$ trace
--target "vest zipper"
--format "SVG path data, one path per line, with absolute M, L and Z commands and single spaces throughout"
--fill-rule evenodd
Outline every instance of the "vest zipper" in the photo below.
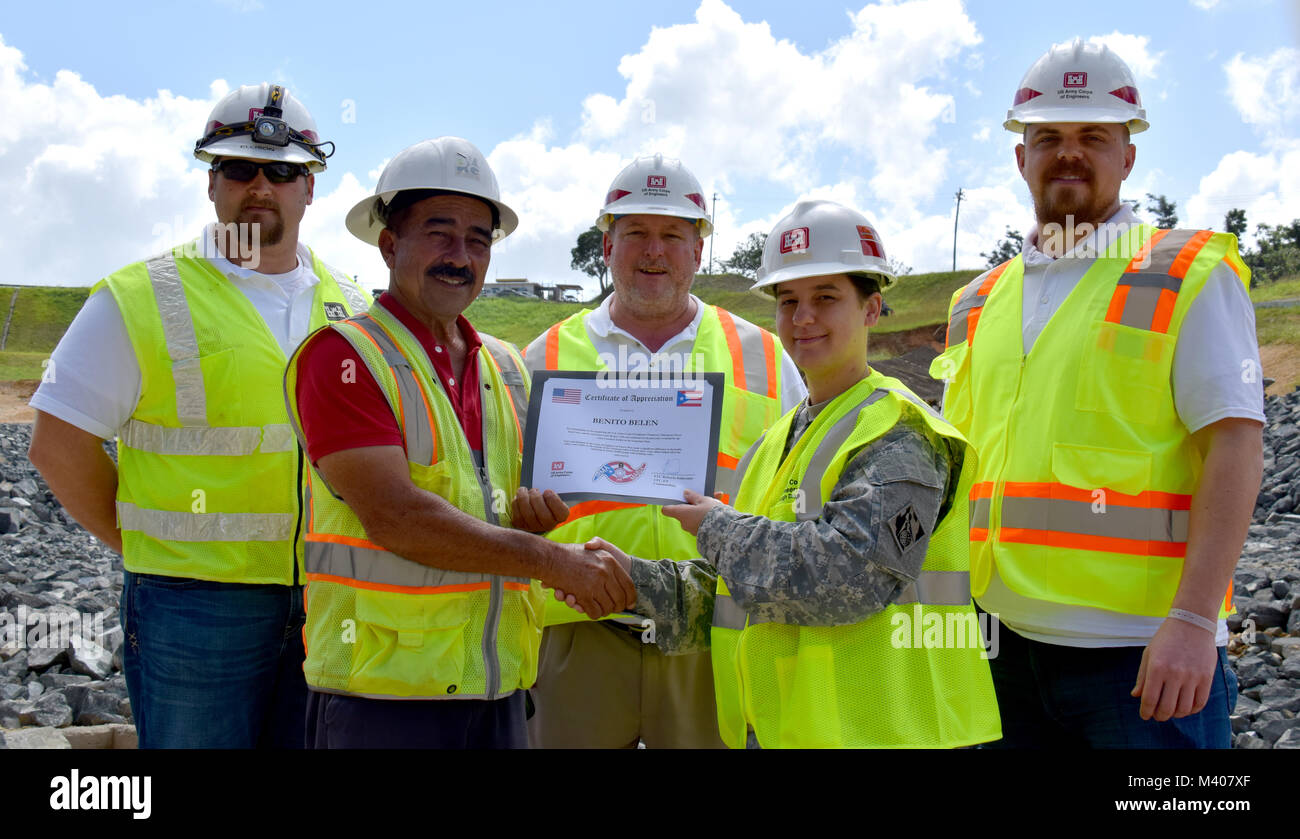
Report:
M 292 585 L 296 587 L 300 584 L 298 564 L 298 551 L 299 541 L 302 535 L 302 531 L 304 508 L 306 502 L 303 489 L 303 478 L 304 454 L 301 446 L 295 446 L 297 453 L 297 467 L 296 492 L 298 500 L 297 508 L 297 518 L 291 548 L 292 576 Z
M 1015 424 L 1014 418 L 1016 414 L 1023 385 L 1024 372 L 1027 361 L 1027 354 L 1022 354 L 1017 375 L 1016 389 L 1009 414 L 1007 438 L 1005 442 L 1002 462 L 996 477 L 993 494 L 990 500 L 989 542 L 990 550 L 1000 542 L 1002 503 L 1004 494 L 1006 465 L 1012 445 L 1012 430 Z
M 482 652 L 485 665 L 485 688 L 484 699 L 494 700 L 500 687 L 500 665 L 497 653 L 497 641 L 500 618 L 503 606 L 504 586 L 501 575 L 492 575 L 489 607 L 485 621 L 482 642 Z M 499 520 L 493 508 L 490 480 L 485 465 L 474 469 L 482 492 L 485 509 L 485 517 L 491 524 L 499 525 Z M 485 427 L 483 437 L 485 449 L 488 441 Z M 484 424 L 486 427 L 486 411 L 484 411 Z M 483 456 L 486 465 L 486 451 Z

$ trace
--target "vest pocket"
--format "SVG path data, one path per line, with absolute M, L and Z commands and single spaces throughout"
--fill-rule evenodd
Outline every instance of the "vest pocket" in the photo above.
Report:
M 1075 406 L 1078 410 L 1106 414 L 1141 425 L 1163 425 L 1176 418 L 1170 378 L 1176 337 L 1100 320 L 1092 325 L 1080 360 Z
M 1129 495 L 1136 495 L 1150 488 L 1152 464 L 1152 455 L 1148 452 L 1120 450 L 1056 443 L 1052 447 L 1052 473 L 1057 482 L 1079 489 L 1090 490 L 1109 489 Z
M 433 595 L 409 595 L 357 588 L 355 610 L 357 626 L 353 689 L 360 693 L 383 693 L 393 695 L 441 695 L 451 688 L 459 692 L 465 663 L 464 635 L 470 616 L 470 593 L 453 593 Z

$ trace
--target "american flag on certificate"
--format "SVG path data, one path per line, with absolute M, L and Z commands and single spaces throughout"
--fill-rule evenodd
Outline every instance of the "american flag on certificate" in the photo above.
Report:
M 581 390 L 576 388 L 553 388 L 552 402 L 556 404 L 579 404 L 581 396 Z
M 703 392 L 700 390 L 677 390 L 676 406 L 681 407 L 702 407 L 702 402 Z

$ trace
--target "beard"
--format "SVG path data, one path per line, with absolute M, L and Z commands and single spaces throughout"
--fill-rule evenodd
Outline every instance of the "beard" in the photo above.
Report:
M 1105 220 L 1116 201 L 1117 197 L 1103 196 L 1098 193 L 1093 172 L 1086 167 L 1075 165 L 1060 165 L 1046 173 L 1043 179 L 1043 186 L 1038 194 L 1033 195 L 1036 219 L 1040 225 L 1057 224 L 1065 228 L 1084 223 L 1098 224 Z M 1079 177 L 1084 179 L 1074 186 L 1060 186 L 1050 182 L 1056 177 Z
M 253 221 L 242 206 L 236 220 L 240 227 L 241 241 L 252 242 L 255 234 L 260 246 L 274 246 L 279 244 L 284 237 L 285 227 L 282 215 L 278 206 L 265 207 L 273 212 L 274 219 L 269 223 L 262 219 Z M 266 202 L 259 202 L 258 206 L 265 206 Z

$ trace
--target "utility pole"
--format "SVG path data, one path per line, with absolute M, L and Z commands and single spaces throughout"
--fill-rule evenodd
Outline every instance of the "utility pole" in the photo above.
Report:
M 956 261 L 957 239 L 958 222 L 961 202 L 964 196 L 964 191 L 960 187 L 956 195 L 956 210 L 954 220 L 954 239 L 953 246 L 952 269 L 954 272 L 956 269 Z
M 709 239 L 709 263 L 707 273 L 711 276 L 713 272 L 713 243 L 716 238 L 716 227 Z M 716 191 L 712 197 L 712 204 L 713 210 L 710 216 L 710 225 L 714 224 L 714 220 L 716 216 L 716 204 L 718 197 Z

